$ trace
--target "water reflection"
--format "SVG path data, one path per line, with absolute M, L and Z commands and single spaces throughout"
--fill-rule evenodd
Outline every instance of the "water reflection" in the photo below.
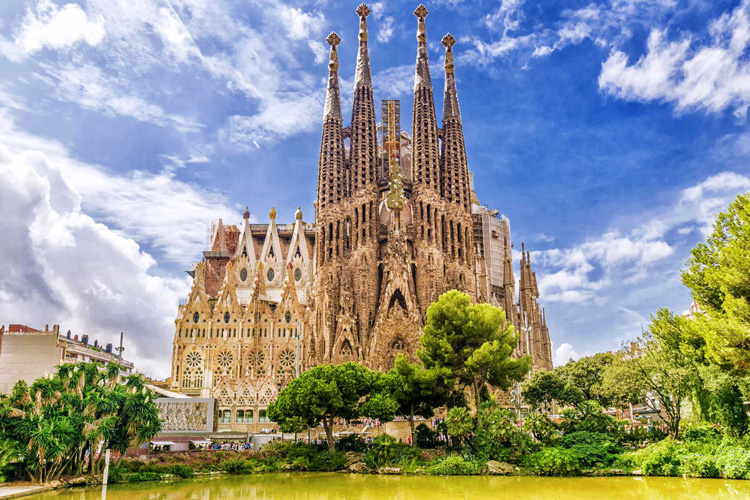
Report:
M 28 500 L 292 500 L 379 500 L 426 499 L 433 500 L 456 499 L 563 500 L 600 499 L 625 500 L 661 500 L 750 499 L 750 481 L 738 481 L 706 479 L 654 478 L 547 478 L 525 477 L 486 477 L 381 476 L 322 473 L 318 474 L 272 474 L 245 476 L 223 476 L 207 479 L 125 485 L 111 485 L 107 488 L 96 488 L 50 492 L 28 497 Z

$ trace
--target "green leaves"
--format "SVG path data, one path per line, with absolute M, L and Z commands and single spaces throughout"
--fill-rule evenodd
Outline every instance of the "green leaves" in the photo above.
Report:
M 457 382 L 456 392 L 463 392 L 464 388 L 469 387 L 476 407 L 489 396 L 488 384 L 505 390 L 515 381 L 520 381 L 532 367 L 529 357 L 514 359 L 512 355 L 518 341 L 516 333 L 511 325 L 506 322 L 505 313 L 499 308 L 486 304 L 472 305 L 470 297 L 466 294 L 453 290 L 444 294 L 428 308 L 426 324 L 421 338 L 422 348 L 416 353 L 428 370 L 432 370 L 450 386 Z

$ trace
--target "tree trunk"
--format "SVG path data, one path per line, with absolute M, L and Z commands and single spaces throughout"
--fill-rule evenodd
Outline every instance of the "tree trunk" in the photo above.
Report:
M 415 433 L 414 416 L 414 406 L 411 402 L 409 420 L 410 425 L 411 437 L 411 443 L 412 447 L 416 447 L 416 437 Z
M 326 432 L 326 437 L 328 444 L 328 448 L 331 452 L 335 451 L 335 443 L 333 437 L 333 428 L 334 418 L 335 417 L 331 416 L 328 422 L 324 418 L 324 428 Z

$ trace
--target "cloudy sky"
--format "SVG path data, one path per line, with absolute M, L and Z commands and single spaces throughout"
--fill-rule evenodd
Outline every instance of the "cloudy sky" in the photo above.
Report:
M 281 220 L 291 220 L 298 204 L 311 222 L 327 65 L 326 35 L 334 29 L 344 40 L 339 50 L 345 114 L 350 107 L 358 25 L 354 2 L 258 0 L 5 0 L 0 3 L 0 259 L 0 324 L 23 323 L 36 327 L 53 324 L 111 342 L 124 330 L 127 354 L 146 374 L 168 376 L 176 305 L 189 289 L 187 270 L 201 257 L 212 220 L 239 223 L 246 204 L 256 221 L 266 221 L 269 208 L 275 205 Z M 523 241 L 531 249 L 558 361 L 616 347 L 639 332 L 657 306 L 686 310 L 691 298 L 678 279 L 690 248 L 709 231 L 713 216 L 740 192 L 750 191 L 748 108 L 750 101 L 750 0 L 523 0 L 483 1 L 440 0 L 428 3 L 427 32 L 439 115 L 443 80 L 441 37 L 449 30 L 456 38 L 456 68 L 469 161 L 480 200 L 510 217 L 516 250 Z M 370 46 L 377 99 L 402 98 L 402 127 L 410 129 L 411 92 L 416 52 L 414 2 L 398 1 L 371 3 Z

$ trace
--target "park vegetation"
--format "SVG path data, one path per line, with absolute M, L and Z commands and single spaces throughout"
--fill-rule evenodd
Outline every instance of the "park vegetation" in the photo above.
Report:
M 85 473 L 91 476 L 101 475 L 104 463 L 104 450 L 110 449 L 123 455 L 128 449 L 149 441 L 162 429 L 154 394 L 146 387 L 144 379 L 139 375 L 121 376 L 119 366 L 114 364 L 104 366 L 97 363 L 81 363 L 60 365 L 56 374 L 40 378 L 30 385 L 20 380 L 8 395 L 0 395 L 0 431 L 4 439 L 0 442 L 0 467 L 4 469 L 12 462 L 32 481 L 42 483 L 58 480 L 62 477 L 79 477 Z

